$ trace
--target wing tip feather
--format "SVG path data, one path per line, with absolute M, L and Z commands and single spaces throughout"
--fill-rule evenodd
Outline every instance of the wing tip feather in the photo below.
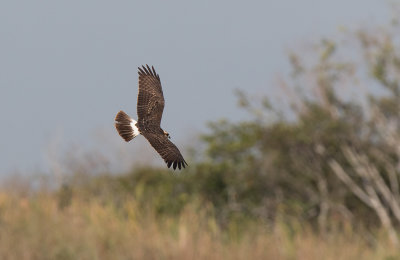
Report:
M 188 166 L 187 162 L 182 158 L 182 160 L 174 160 L 176 161 L 170 160 L 165 160 L 166 163 L 168 168 L 171 168 L 172 165 L 172 167 L 175 171 L 177 167 L 180 170 L 186 168 L 186 166 Z
M 138 67 L 138 72 L 139 76 L 143 76 L 145 75 L 152 76 L 160 80 L 160 78 L 158 74 L 156 72 L 153 65 L 152 67 L 151 65 L 151 69 L 150 67 L 147 63 L 146 65 L 142 65 L 142 67 Z

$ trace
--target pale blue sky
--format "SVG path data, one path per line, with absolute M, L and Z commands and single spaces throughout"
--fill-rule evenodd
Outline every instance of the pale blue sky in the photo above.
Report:
M 387 22 L 390 16 L 390 8 L 386 1 L 377 0 L 227 1 L 116 1 L 91 0 L 44 1 L 0 1 L 0 115 L 1 121 L 0 150 L 0 174 L 4 175 L 16 171 L 31 173 L 48 169 L 51 156 L 61 151 L 66 146 L 73 144 L 89 151 L 99 149 L 125 153 L 126 158 L 139 156 L 138 151 L 122 150 L 127 147 L 114 131 L 113 120 L 116 113 L 122 108 L 136 119 L 137 67 L 142 64 L 154 65 L 162 80 L 166 104 L 162 125 L 164 129 L 171 133 L 173 140 L 182 147 L 191 142 L 196 134 L 204 131 L 206 122 L 224 117 L 229 119 L 242 118 L 246 116 L 237 108 L 233 90 L 239 88 L 254 94 L 264 94 L 277 92 L 275 78 L 278 73 L 285 74 L 288 69 L 286 51 L 308 42 L 318 41 L 321 37 L 336 35 L 340 26 L 355 28 L 364 24 L 378 24 Z M 150 162 L 161 160 L 143 140 L 128 145 L 140 147 L 142 154 L 149 153 L 146 158 Z M 118 163 L 118 158 L 112 163 Z

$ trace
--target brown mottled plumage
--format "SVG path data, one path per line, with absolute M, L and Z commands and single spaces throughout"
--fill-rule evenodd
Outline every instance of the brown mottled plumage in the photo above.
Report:
M 169 134 L 163 130 L 160 126 L 165 103 L 159 75 L 155 72 L 154 67 L 150 67 L 147 65 L 138 68 L 139 80 L 139 90 L 137 104 L 138 123 L 137 123 L 125 113 L 121 111 L 118 113 L 115 119 L 115 125 L 120 136 L 127 142 L 133 139 L 139 132 L 148 140 L 152 146 L 161 156 L 167 164 L 168 168 L 172 165 L 175 170 L 178 166 L 178 169 L 185 168 L 186 162 L 178 149 L 169 139 Z

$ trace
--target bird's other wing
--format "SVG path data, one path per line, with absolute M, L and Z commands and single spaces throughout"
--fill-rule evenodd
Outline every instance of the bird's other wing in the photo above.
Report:
M 167 164 L 168 168 L 170 168 L 172 164 L 174 171 L 178 166 L 178 169 L 184 168 L 187 164 L 179 150 L 165 135 L 146 132 L 141 134 L 149 141 L 153 148 L 157 151 Z
M 154 126 L 160 126 L 163 111 L 164 107 L 164 100 L 160 77 L 155 71 L 154 67 L 150 67 L 147 65 L 138 68 L 139 80 L 139 87 L 137 105 L 137 109 L 138 119 L 139 125 Z

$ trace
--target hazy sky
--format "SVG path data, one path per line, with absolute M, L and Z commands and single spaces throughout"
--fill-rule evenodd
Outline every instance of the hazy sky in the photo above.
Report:
M 254 94 L 276 93 L 277 84 L 274 80 L 277 74 L 287 72 L 286 50 L 295 49 L 298 44 L 317 41 L 324 36 L 334 35 L 340 26 L 353 28 L 365 24 L 385 23 L 390 16 L 390 9 L 386 1 L 376 0 L 331 0 L 199 1 L 132 1 L 72 0 L 14 1 L 0 0 L 0 112 L 1 124 L 0 147 L 0 174 L 4 176 L 15 171 L 30 173 L 48 169 L 50 161 L 66 147 L 79 158 L 78 150 L 105 150 L 122 153 L 113 163 L 118 163 L 118 158 L 137 158 L 142 152 L 148 161 L 162 161 L 142 140 L 126 145 L 115 132 L 113 124 L 115 113 L 122 109 L 136 119 L 137 67 L 144 64 L 154 65 L 161 78 L 166 102 L 162 125 L 164 129 L 171 133 L 173 140 L 181 147 L 189 143 L 196 134 L 205 131 L 205 122 L 223 118 L 243 118 L 244 114 L 237 108 L 233 90 L 239 88 Z M 135 145 L 140 148 L 141 153 L 129 151 Z

